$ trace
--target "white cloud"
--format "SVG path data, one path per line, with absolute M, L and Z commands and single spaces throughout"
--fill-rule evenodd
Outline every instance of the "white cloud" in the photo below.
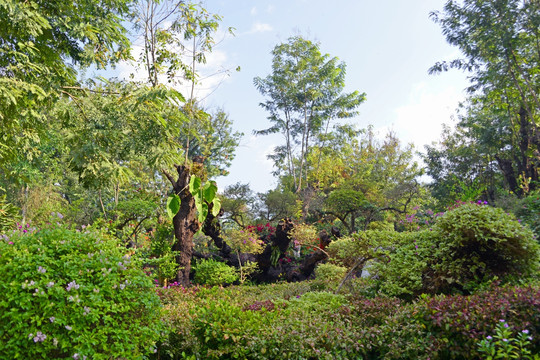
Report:
M 206 64 L 198 64 L 196 69 L 199 74 L 199 80 L 195 87 L 195 98 L 202 100 L 214 91 L 216 87 L 228 78 L 227 69 L 232 67 L 228 65 L 228 57 L 226 52 L 218 49 L 215 49 L 206 55 Z M 123 62 L 117 65 L 117 71 L 119 79 L 131 79 L 137 81 L 147 81 L 147 73 L 146 69 L 135 61 Z M 158 78 L 160 83 L 170 85 L 182 93 L 186 98 L 190 96 L 191 90 L 191 82 L 180 79 L 173 84 L 168 82 L 168 78 L 165 74 L 161 74 Z M 139 59 L 144 49 L 141 45 L 133 45 L 132 50 L 132 54 L 135 59 Z M 184 61 L 187 65 L 191 63 L 187 57 Z
M 255 22 L 252 26 L 250 31 L 248 32 L 251 33 L 258 33 L 272 31 L 273 29 L 273 27 L 269 24 L 257 22 Z
M 271 14 L 274 12 L 275 8 L 274 6 L 270 4 L 266 9 L 266 13 Z
M 405 143 L 413 143 L 417 150 L 423 150 L 423 146 L 439 139 L 441 134 L 443 123 L 450 123 L 452 118 L 459 103 L 464 100 L 464 94 L 453 86 L 448 86 L 441 89 L 434 89 L 432 85 L 424 82 L 413 85 L 410 94 L 409 101 L 406 105 L 399 107 L 395 110 L 396 120 L 391 128 L 395 131 L 400 139 Z
M 253 7 L 250 12 L 251 15 L 253 16 L 257 15 L 258 11 L 256 7 Z

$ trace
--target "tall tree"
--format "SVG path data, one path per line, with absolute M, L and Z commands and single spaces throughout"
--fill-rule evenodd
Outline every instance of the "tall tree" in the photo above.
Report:
M 278 173 L 284 172 L 293 178 L 295 190 L 299 192 L 305 184 L 307 173 L 307 156 L 316 137 L 322 133 L 328 132 L 331 121 L 337 118 L 350 118 L 357 114 L 356 109 L 365 99 L 365 95 L 355 91 L 351 93 L 343 93 L 345 82 L 345 63 L 338 63 L 338 58 L 320 52 L 320 45 L 300 36 L 288 38 L 288 42 L 277 45 L 273 50 L 272 73 L 265 78 L 255 77 L 254 82 L 256 88 L 268 99 L 260 105 L 270 113 L 268 119 L 274 124 L 265 130 L 255 131 L 256 134 L 263 135 L 281 133 L 285 139 L 285 144 L 275 148 L 274 153 L 269 156 L 273 160 Z
M 503 175 L 510 190 L 518 194 L 522 192 L 520 184 L 527 183 L 531 189 L 538 186 L 540 159 L 540 130 L 539 126 L 540 106 L 540 79 L 537 72 L 540 67 L 540 2 L 535 0 L 466 0 L 447 2 L 442 13 L 436 12 L 432 13 L 433 19 L 442 26 L 443 32 L 449 43 L 459 48 L 465 57 L 451 61 L 437 63 L 430 72 L 446 71 L 451 68 L 463 69 L 471 72 L 470 100 L 467 106 L 467 115 L 462 117 L 459 125 L 470 130 L 470 135 L 486 149 L 491 148 L 490 156 L 497 162 L 500 171 Z M 500 132 L 497 136 L 493 137 L 493 130 Z
M 21 157 L 31 158 L 38 155 L 36 146 L 47 127 L 46 110 L 50 108 L 60 96 L 72 96 L 70 87 L 76 85 L 76 66 L 84 67 L 93 64 L 100 68 L 128 57 L 130 44 L 122 23 L 129 15 L 130 0 L 117 0 L 103 1 L 99 0 L 53 1 L 32 0 L 28 1 L 14 0 L 1 0 L 0 5 L 0 128 L 2 129 L 0 145 L 0 169 L 9 161 Z
M 173 175 L 165 168 L 161 171 L 173 186 L 172 196 L 175 212 L 173 219 L 174 232 L 176 240 L 173 246 L 173 251 L 179 251 L 177 258 L 178 265 L 177 280 L 181 285 L 188 285 L 194 234 L 201 229 L 208 212 L 218 210 L 215 204 L 206 203 L 204 199 L 214 198 L 216 186 L 210 183 L 211 191 L 202 190 L 201 181 L 212 175 L 224 170 L 222 166 L 228 164 L 240 137 L 240 133 L 232 133 L 231 124 L 224 112 L 218 112 L 212 117 L 197 103 L 195 96 L 195 88 L 198 82 L 198 65 L 206 63 L 206 55 L 211 51 L 214 44 L 214 37 L 219 25 L 220 17 L 209 13 L 200 5 L 182 1 L 143 0 L 139 3 L 137 28 L 141 30 L 144 41 L 144 48 L 142 59 L 148 75 L 148 83 L 157 88 L 163 80 L 162 75 L 166 75 L 166 80 L 174 85 L 187 80 L 190 85 L 189 94 L 181 109 L 186 119 L 177 138 L 184 153 L 184 159 L 174 165 L 177 174 Z M 217 151 L 216 158 L 212 159 L 212 151 Z M 206 195 L 201 197 L 199 190 Z M 205 163 L 209 166 L 206 170 Z M 194 187 L 194 182 L 199 185 Z

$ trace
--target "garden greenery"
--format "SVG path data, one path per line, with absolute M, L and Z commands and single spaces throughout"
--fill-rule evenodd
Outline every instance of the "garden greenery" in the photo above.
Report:
M 202 259 L 196 263 L 193 267 L 195 273 L 194 278 L 195 283 L 213 286 L 218 285 L 225 285 L 230 284 L 238 280 L 238 275 L 233 267 L 231 267 L 224 263 L 211 259 Z
M 0 294 L 0 359 L 47 359 L 66 358 L 117 359 L 122 358 L 141 359 L 153 349 L 161 330 L 159 323 L 160 305 L 151 280 L 142 272 L 138 258 L 130 253 L 115 240 L 93 231 L 76 231 L 58 226 L 39 230 L 29 227 L 0 235 Z

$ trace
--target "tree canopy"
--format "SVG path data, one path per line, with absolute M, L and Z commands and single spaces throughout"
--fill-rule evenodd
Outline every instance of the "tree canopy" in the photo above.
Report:
M 324 144 L 320 137 L 329 132 L 331 121 L 340 118 L 350 118 L 357 114 L 356 109 L 365 99 L 365 95 L 355 91 L 351 93 L 342 93 L 345 86 L 345 64 L 339 62 L 338 58 L 320 52 L 320 45 L 300 36 L 288 38 L 286 43 L 279 44 L 273 50 L 272 73 L 265 78 L 255 77 L 254 83 L 259 92 L 268 99 L 260 104 L 269 114 L 268 118 L 273 125 L 265 130 L 255 131 L 259 135 L 281 133 L 285 139 L 285 144 L 276 147 L 270 157 L 274 162 L 277 174 L 284 174 L 293 178 L 295 191 L 301 190 L 307 177 L 307 158 L 312 146 Z

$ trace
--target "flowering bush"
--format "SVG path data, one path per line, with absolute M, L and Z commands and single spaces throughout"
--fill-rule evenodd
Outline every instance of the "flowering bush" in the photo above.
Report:
M 416 212 L 411 214 L 407 214 L 404 220 L 399 220 L 399 226 L 404 230 L 409 231 L 413 231 L 431 228 L 438 218 L 445 214 L 442 212 L 435 213 L 432 209 L 421 210 L 417 207 L 413 208 Z
M 514 333 L 504 319 L 501 319 L 497 325 L 493 336 L 489 335 L 477 345 L 479 352 L 484 353 L 486 360 L 501 359 L 516 359 L 533 360 L 533 354 L 530 349 L 532 338 L 528 329 L 522 329 L 516 337 Z M 534 359 L 538 359 L 538 354 L 536 354 Z
M 59 227 L 24 233 L 20 231 L 4 234 L 0 240 L 0 291 L 2 295 L 0 302 L 0 359 L 28 358 L 33 359 L 72 358 L 77 359 L 101 359 L 122 358 L 139 359 L 150 352 L 159 335 L 159 299 L 153 289 L 152 281 L 139 269 L 139 261 L 118 244 L 116 240 L 104 237 L 95 232 L 78 232 Z
M 423 296 L 414 306 L 414 315 L 403 319 L 403 321 L 411 321 L 419 323 L 427 336 L 431 337 L 429 349 L 425 350 L 432 354 L 432 359 L 467 358 L 480 358 L 477 345 L 480 341 L 496 331 L 496 325 L 500 319 L 504 319 L 507 326 L 513 331 L 520 331 L 526 329 L 533 340 L 530 348 L 534 352 L 540 352 L 540 341 L 538 335 L 540 320 L 540 290 L 539 286 L 501 287 L 495 284 L 488 289 L 469 296 L 458 295 L 448 296 L 437 295 L 433 297 Z
M 276 230 L 277 229 L 270 224 L 271 223 L 268 223 L 264 224 L 250 225 L 246 227 L 246 231 L 257 235 L 258 239 L 262 240 L 266 243 L 270 242 L 272 236 L 275 235 Z

